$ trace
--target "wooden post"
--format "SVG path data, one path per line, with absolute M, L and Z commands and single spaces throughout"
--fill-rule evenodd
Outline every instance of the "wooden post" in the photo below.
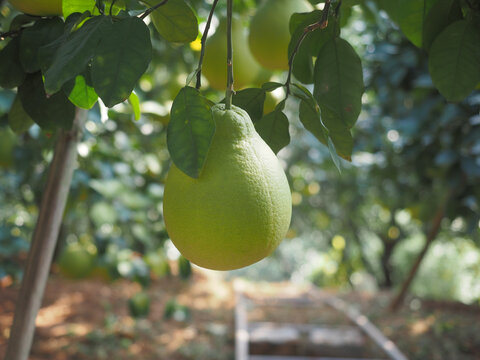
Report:
M 77 144 L 82 132 L 83 125 L 86 119 L 87 111 L 77 108 L 72 128 L 70 131 L 62 130 L 59 135 L 53 159 L 50 166 L 47 180 L 43 194 L 36 225 L 33 236 L 27 263 L 19 294 L 9 341 L 6 353 L 5 360 L 27 360 L 32 344 L 35 327 L 35 320 L 41 304 L 59 232 L 75 166 L 77 155 Z

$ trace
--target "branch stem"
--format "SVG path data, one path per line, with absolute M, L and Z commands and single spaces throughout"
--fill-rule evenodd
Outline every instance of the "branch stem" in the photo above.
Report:
M 226 93 L 225 110 L 230 110 L 231 109 L 233 93 L 234 93 L 234 86 L 233 63 L 233 55 L 232 32 L 232 28 L 233 6 L 233 0 L 227 0 L 227 86 Z
M 197 69 L 196 82 L 196 88 L 199 89 L 201 88 L 201 77 L 203 61 L 205 53 L 206 42 L 211 24 L 212 19 L 213 17 L 214 11 L 218 2 L 218 0 L 214 0 L 213 4 L 208 17 L 203 35 L 202 34 L 201 45 L 201 51 L 198 65 Z
M 293 63 L 296 55 L 302 43 L 308 34 L 318 29 L 325 29 L 328 25 L 328 17 L 331 4 L 331 0 L 326 0 L 321 19 L 318 22 L 308 25 L 304 30 L 301 36 L 297 42 L 293 51 L 289 59 L 289 69 L 287 79 L 285 83 L 286 91 L 286 97 L 288 97 L 290 93 L 290 86 L 293 68 Z
M 159 3 L 148 9 L 140 16 L 140 19 L 144 20 L 147 16 L 160 7 L 166 4 L 169 0 L 164 0 Z

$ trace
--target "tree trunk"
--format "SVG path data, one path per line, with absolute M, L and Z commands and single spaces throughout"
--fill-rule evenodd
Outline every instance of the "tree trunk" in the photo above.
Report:
M 384 278 L 381 284 L 381 288 L 391 288 L 393 284 L 392 280 L 391 271 L 391 264 L 390 264 L 393 251 L 397 243 L 396 241 L 390 239 L 386 236 L 382 237 L 381 236 L 384 248 L 383 253 L 381 257 L 381 265 Z
M 59 135 L 42 198 L 37 221 L 32 240 L 27 263 L 19 294 L 9 341 L 6 353 L 5 360 L 27 360 L 32 343 L 35 327 L 35 320 L 42 301 L 52 259 L 59 232 L 75 166 L 77 154 L 77 144 L 82 132 L 83 125 L 86 119 L 87 110 L 77 109 L 71 131 L 62 130 Z
M 400 306 L 403 302 L 409 288 L 431 244 L 435 239 L 440 229 L 441 223 L 444 217 L 445 213 L 445 206 L 448 201 L 449 197 L 448 197 L 447 201 L 439 207 L 432 221 L 432 225 L 429 232 L 428 232 L 426 241 L 424 246 L 422 250 L 417 257 L 417 258 L 411 269 L 407 278 L 402 285 L 401 289 L 397 295 L 393 300 L 390 305 L 389 309 L 392 311 L 396 311 Z

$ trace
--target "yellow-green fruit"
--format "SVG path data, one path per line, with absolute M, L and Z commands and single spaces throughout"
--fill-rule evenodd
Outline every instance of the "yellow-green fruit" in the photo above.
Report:
M 234 78 L 234 87 L 238 90 L 254 83 L 261 70 L 260 66 L 254 58 L 250 51 L 248 44 L 247 29 L 243 24 L 241 18 L 234 17 L 232 21 L 233 64 Z M 208 81 L 211 87 L 218 90 L 225 90 L 227 85 L 227 24 L 226 19 L 222 19 L 216 31 L 211 37 L 207 39 L 206 46 L 205 55 L 202 68 L 202 72 Z
M 277 246 L 284 237 L 289 227 L 291 215 L 291 196 L 287 178 L 276 156 L 255 130 L 251 120 L 245 111 L 235 106 L 226 111 L 224 105 L 215 105 L 212 109 L 216 129 L 204 167 L 199 178 L 194 179 L 186 175 L 173 164 L 166 179 L 163 205 L 165 222 L 168 234 L 175 245 L 184 256 L 192 262 L 203 267 L 216 270 L 232 270 L 250 265 L 269 255 Z
M 27 14 L 34 15 L 44 16 L 49 15 L 62 15 L 62 0 L 8 0 L 18 10 Z
M 312 11 L 313 7 L 305 0 L 265 0 L 259 7 L 251 22 L 250 26 L 249 43 L 250 49 L 256 60 L 264 67 L 273 70 L 288 70 L 288 47 L 290 40 L 289 22 L 292 14 Z
M 95 266 L 96 258 L 96 248 L 92 243 L 88 246 L 84 246 L 78 243 L 69 243 L 63 250 L 58 261 L 61 274 L 69 278 L 78 279 L 87 277 L 91 273 Z

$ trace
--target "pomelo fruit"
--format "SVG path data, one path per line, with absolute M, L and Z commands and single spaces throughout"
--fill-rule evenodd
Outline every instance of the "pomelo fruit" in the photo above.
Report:
M 9 0 L 13 7 L 14 7 L 20 11 L 30 15 L 46 16 L 49 15 L 62 15 L 62 0 Z
M 268 256 L 278 245 L 285 235 L 289 227 L 292 209 L 290 189 L 284 170 L 273 152 L 258 134 L 248 114 L 243 110 L 234 106 L 229 110 L 225 110 L 225 105 L 221 104 L 213 106 L 212 111 L 216 129 L 204 167 L 198 179 L 187 176 L 174 165 L 170 168 L 165 185 L 163 208 L 166 228 L 171 240 L 182 254 L 193 263 L 202 267 L 217 270 L 233 270 L 250 265 Z
M 250 49 L 255 58 L 263 67 L 273 70 L 288 70 L 288 47 L 291 37 L 289 29 L 289 24 L 290 18 L 294 13 L 311 12 L 313 9 L 312 5 L 306 0 L 264 0 L 258 8 L 256 13 L 252 19 L 250 24 L 249 43 Z

